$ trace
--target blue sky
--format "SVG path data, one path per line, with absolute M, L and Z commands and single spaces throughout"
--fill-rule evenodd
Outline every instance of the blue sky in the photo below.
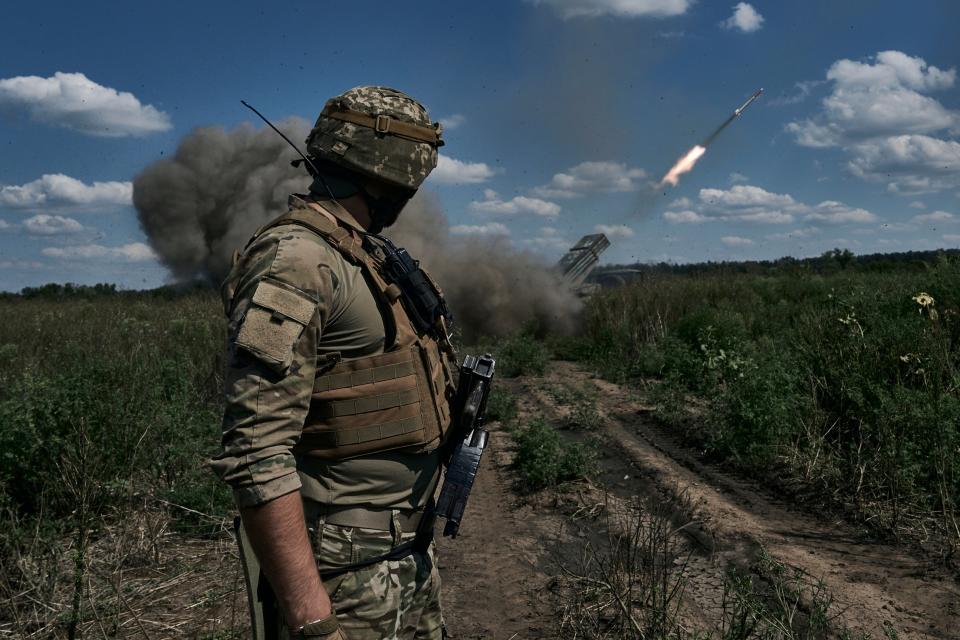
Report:
M 297 2 L 16 3 L 5 9 L 0 55 L 0 265 L 0 289 L 13 290 L 50 281 L 111 282 L 134 288 L 162 285 L 169 276 L 153 255 L 130 203 L 130 181 L 146 165 L 175 151 L 178 139 L 195 127 L 252 121 L 238 101 L 245 98 L 276 119 L 292 114 L 313 121 L 326 98 L 356 85 L 378 83 L 406 90 L 447 123 L 443 165 L 425 187 L 437 191 L 456 234 L 507 234 L 514 245 L 555 257 L 584 233 L 605 229 L 613 241 L 604 261 L 693 261 L 815 255 L 838 245 L 860 253 L 960 246 L 960 45 L 956 36 L 960 3 L 949 1 L 708 2 L 704 0 L 516 0 L 478 3 L 330 4 Z M 658 183 L 674 162 L 717 127 L 742 101 L 761 86 L 766 93 L 721 135 L 676 187 Z

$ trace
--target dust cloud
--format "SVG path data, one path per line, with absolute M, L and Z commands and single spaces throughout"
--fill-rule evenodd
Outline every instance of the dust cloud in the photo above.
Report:
M 450 235 L 447 218 L 435 193 L 421 190 L 405 208 L 396 225 L 388 230 L 387 235 L 421 261 L 442 288 L 465 338 L 481 336 L 502 336 L 518 330 L 530 323 L 554 332 L 569 333 L 574 330 L 582 303 L 579 298 L 560 282 L 547 263 L 538 255 L 516 250 L 506 238 L 455 237 Z
M 257 228 L 284 211 L 288 194 L 306 191 L 310 180 L 303 170 L 289 166 L 296 153 L 272 130 L 245 125 L 229 130 L 219 127 L 198 128 L 184 137 L 173 156 L 148 165 L 134 180 L 133 197 L 139 220 L 153 248 L 178 281 L 202 280 L 216 286 L 228 272 L 233 251 L 243 247 Z M 565 333 L 574 330 L 581 305 L 580 300 L 556 278 L 547 262 L 535 254 L 517 250 L 504 238 L 455 237 L 450 234 L 448 220 L 437 195 L 422 188 L 386 234 L 420 260 L 444 291 L 462 336 L 468 340 L 481 336 L 503 336 L 534 322 L 542 329 Z M 277 124 L 293 141 L 305 138 L 310 126 L 304 119 L 290 118 Z

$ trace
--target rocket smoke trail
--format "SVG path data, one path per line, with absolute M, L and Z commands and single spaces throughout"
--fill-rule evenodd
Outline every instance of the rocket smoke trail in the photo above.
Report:
M 691 171 L 701 157 L 705 154 L 707 149 L 726 128 L 743 113 L 746 108 L 764 92 L 762 87 L 749 98 L 738 108 L 712 133 L 700 144 L 693 147 L 677 161 L 660 182 L 661 187 L 667 184 L 674 186 L 678 184 L 680 176 Z
M 257 228 L 284 211 L 289 193 L 306 191 L 310 181 L 304 172 L 289 165 L 293 152 L 275 132 L 246 125 L 229 131 L 218 127 L 197 128 L 181 141 L 173 157 L 150 164 L 134 179 L 133 196 L 139 219 L 153 248 L 178 281 L 201 279 L 217 286 L 228 271 L 233 250 L 242 247 Z M 559 282 L 548 264 L 534 255 L 514 249 L 505 238 L 459 238 L 450 235 L 447 218 L 435 195 L 422 188 L 386 234 L 419 258 L 443 288 L 464 338 L 505 335 L 535 321 L 543 328 L 562 332 L 573 330 L 581 304 L 578 298 Z M 293 139 L 304 139 L 310 127 L 306 121 L 296 118 L 278 124 Z

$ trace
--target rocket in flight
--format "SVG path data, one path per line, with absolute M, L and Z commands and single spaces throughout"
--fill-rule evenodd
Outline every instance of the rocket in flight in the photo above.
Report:
M 763 93 L 764 89 L 761 88 L 753 94 L 750 98 L 745 101 L 746 102 L 734 111 L 733 116 L 736 117 L 740 116 L 743 111 L 755 100 Z
M 680 176 L 691 171 L 699 159 L 703 156 L 707 149 L 725 128 L 740 116 L 746 108 L 765 91 L 761 88 L 752 95 L 738 108 L 712 133 L 700 144 L 693 147 L 677 161 L 660 182 L 661 187 L 667 184 L 674 186 L 678 184 Z

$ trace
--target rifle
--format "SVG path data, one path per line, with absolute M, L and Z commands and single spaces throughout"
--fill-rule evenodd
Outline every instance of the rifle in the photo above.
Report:
M 446 471 L 442 488 L 435 509 L 435 514 L 446 519 L 443 535 L 455 538 L 458 534 L 460 525 L 488 437 L 487 431 L 483 429 L 487 402 L 494 373 L 495 361 L 491 354 L 480 356 L 466 356 L 460 368 L 457 390 L 452 403 L 452 413 L 454 420 L 449 448 L 445 457 Z

